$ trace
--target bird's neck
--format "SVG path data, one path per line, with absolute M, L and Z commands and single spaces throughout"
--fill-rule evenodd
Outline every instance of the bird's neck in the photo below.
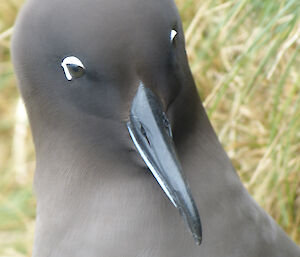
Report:
M 45 131 L 44 136 L 39 135 L 36 141 L 37 155 L 37 164 L 35 186 L 38 202 L 38 219 L 36 231 L 35 256 L 45 256 L 54 250 L 49 248 L 49 244 L 61 244 L 57 251 L 62 251 L 70 248 L 79 250 L 78 246 L 93 245 L 84 249 L 91 256 L 97 256 L 102 253 L 114 254 L 118 250 L 113 245 L 118 241 L 118 248 L 124 249 L 123 256 L 132 256 L 131 249 L 136 253 L 154 245 L 167 245 L 170 241 L 169 231 L 173 231 L 172 237 L 174 241 L 172 245 L 174 252 L 179 253 L 185 249 L 193 249 L 190 256 L 197 256 L 202 251 L 204 256 L 218 256 L 221 251 L 224 256 L 242 256 L 244 251 L 248 251 L 246 256 L 284 256 L 276 245 L 276 241 L 286 241 L 292 252 L 296 252 L 295 247 L 283 234 L 271 218 L 263 212 L 251 198 L 243 186 L 212 128 L 203 108 L 199 100 L 190 99 L 190 105 L 186 105 L 193 119 L 184 126 L 184 115 L 180 123 L 174 123 L 175 128 L 174 135 L 179 157 L 200 213 L 202 219 L 204 242 L 200 248 L 196 247 L 177 211 L 171 204 L 151 174 L 142 163 L 139 155 L 134 150 L 124 123 L 101 122 L 96 119 L 64 123 L 65 129 Z M 264 244 L 269 244 L 274 248 L 267 251 L 273 255 L 263 255 L 267 250 L 259 248 Z M 118 130 L 119 137 L 110 137 L 111 133 L 116 134 Z M 132 236 L 135 240 L 131 248 L 127 248 L 132 242 Z M 234 255 L 232 249 L 233 244 L 237 250 Z M 67 241 L 69 237 L 75 237 L 73 241 Z M 158 251 L 155 257 L 163 255 Z M 187 133 L 183 138 L 179 133 Z M 181 114 L 177 112 L 177 119 Z M 84 126 L 88 122 L 90 126 Z M 141 243 L 135 243 L 140 239 Z
M 200 214 L 202 218 L 203 229 L 204 247 L 210 255 L 217 256 L 221 251 L 223 256 L 296 256 L 299 254 L 299 250 L 295 244 L 288 238 L 282 230 L 268 214 L 264 212 L 260 206 L 253 200 L 244 186 L 222 146 L 211 124 L 201 103 L 197 107 L 197 114 L 195 118 L 194 130 L 179 147 L 179 155 L 182 160 L 184 170 L 191 187 L 192 193 L 199 208 Z M 227 245 L 236 245 L 237 249 L 236 253 L 233 253 L 232 249 L 227 249 Z M 278 245 L 282 240 L 289 249 L 283 249 Z M 232 238 L 225 238 L 230 234 Z

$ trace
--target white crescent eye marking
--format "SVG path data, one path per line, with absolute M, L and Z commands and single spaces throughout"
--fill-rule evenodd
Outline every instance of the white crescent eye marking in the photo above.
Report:
M 73 77 L 68 67 L 68 65 L 73 65 L 79 67 L 81 69 L 85 70 L 85 68 L 83 64 L 77 57 L 73 56 L 69 56 L 69 57 L 64 58 L 61 64 L 62 67 L 64 71 L 66 77 L 70 82 L 73 78 Z
M 173 29 L 170 34 L 170 41 L 173 42 L 175 38 L 178 33 L 177 31 Z

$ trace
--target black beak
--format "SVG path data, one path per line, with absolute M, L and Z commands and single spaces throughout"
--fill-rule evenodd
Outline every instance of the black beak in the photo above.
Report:
M 202 231 L 200 219 L 198 211 L 194 201 L 192 197 L 190 189 L 184 177 L 181 166 L 176 153 L 170 125 L 166 116 L 162 109 L 162 105 L 158 97 L 152 91 L 141 84 L 134 98 L 131 109 L 130 120 L 127 125 L 129 132 L 138 151 L 146 164 L 170 200 L 179 211 L 193 235 L 196 244 L 200 245 L 202 240 Z

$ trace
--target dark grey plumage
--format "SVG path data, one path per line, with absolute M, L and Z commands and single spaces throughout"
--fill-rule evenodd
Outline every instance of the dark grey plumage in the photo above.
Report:
M 79 1 L 69 0 L 61 1 L 29 0 L 19 16 L 13 41 L 13 59 L 19 82 L 19 87 L 27 108 L 35 144 L 37 162 L 35 180 L 35 189 L 38 203 L 34 253 L 35 257 L 53 256 L 74 257 L 78 256 L 137 257 L 276 257 L 300 257 L 300 250 L 265 212 L 254 202 L 245 189 L 221 146 L 207 117 L 197 93 L 188 65 L 184 47 L 184 38 L 179 15 L 172 0 L 91 0 Z M 160 98 L 164 109 L 171 123 L 176 149 L 201 217 L 203 229 L 203 241 L 200 247 L 194 243 L 179 215 L 144 164 L 137 153 L 126 128 L 132 102 L 141 81 Z M 82 78 L 71 81 L 67 81 L 60 64 L 63 58 L 70 55 L 80 57 L 86 68 L 86 73 Z M 178 31 L 176 46 L 170 44 L 169 36 L 172 28 Z

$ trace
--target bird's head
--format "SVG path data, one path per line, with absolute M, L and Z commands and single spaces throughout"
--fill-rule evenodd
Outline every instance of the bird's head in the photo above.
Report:
M 97 0 L 75 1 L 71 0 L 61 1 L 57 0 L 47 1 L 29 0 L 17 23 L 16 33 L 13 40 L 13 57 L 19 81 L 19 87 L 25 102 L 34 134 L 38 132 L 41 123 L 55 123 L 59 117 L 63 120 L 75 120 L 80 117 L 91 116 L 101 121 L 110 120 L 118 123 L 123 122 L 122 131 L 127 131 L 138 152 L 170 200 L 179 210 L 191 231 L 197 243 L 201 242 L 201 227 L 199 215 L 176 153 L 174 138 L 180 136 L 182 125 L 175 125 L 184 122 L 184 116 L 189 116 L 189 107 L 197 102 L 195 86 L 189 69 L 186 55 L 183 31 L 178 12 L 172 0 Z M 186 94 L 191 94 L 190 102 L 186 102 L 184 107 L 179 100 Z M 117 139 L 119 132 L 115 129 L 111 129 L 111 136 Z

